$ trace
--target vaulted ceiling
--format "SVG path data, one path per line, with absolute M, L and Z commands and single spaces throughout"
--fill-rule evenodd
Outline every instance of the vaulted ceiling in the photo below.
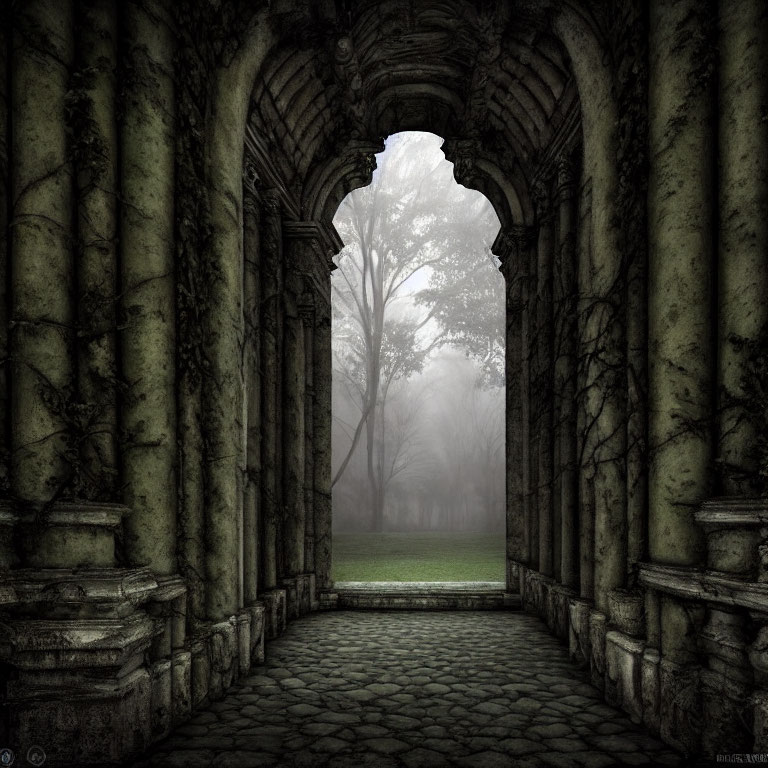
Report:
M 361 0 L 310 3 L 297 10 L 296 3 L 275 3 L 270 19 L 280 39 L 266 57 L 253 89 L 247 141 L 269 183 L 278 176 L 301 217 L 331 218 L 336 205 L 350 189 L 368 182 L 373 165 L 370 159 L 387 135 L 404 130 L 427 130 L 444 137 L 446 157 L 456 163 L 456 179 L 487 194 L 503 218 L 525 219 L 531 216 L 530 184 L 556 134 L 578 113 L 577 95 L 565 50 L 548 27 L 547 17 L 538 3 L 453 0 Z

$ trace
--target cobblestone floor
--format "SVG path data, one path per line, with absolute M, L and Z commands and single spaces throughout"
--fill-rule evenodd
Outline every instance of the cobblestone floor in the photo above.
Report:
M 134 768 L 165 766 L 255 768 L 262 766 L 309 768 L 412 768 L 450 766 L 481 768 L 552 766 L 563 768 L 682 764 L 680 758 L 617 710 L 602 703 L 598 692 L 569 661 L 565 651 L 536 617 L 514 612 L 337 612 L 314 615 L 291 623 L 284 635 L 267 646 L 267 661 L 226 696 L 174 732 Z

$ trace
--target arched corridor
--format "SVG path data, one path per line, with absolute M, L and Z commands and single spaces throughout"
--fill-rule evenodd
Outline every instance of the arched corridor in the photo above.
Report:
M 304 627 L 334 626 L 341 599 L 332 581 L 330 273 L 342 244 L 331 220 L 345 194 L 368 183 L 384 138 L 402 130 L 439 134 L 456 179 L 490 199 L 502 227 L 493 247 L 506 283 L 506 603 L 539 615 L 606 700 L 671 748 L 693 756 L 768 751 L 768 609 L 766 472 L 768 236 L 768 10 L 762 0 L 424 0 L 219 0 L 13 0 L 0 27 L 0 610 L 0 750 L 44 747 L 50 766 L 131 761 L 216 701 Z M 534 618 L 507 613 L 476 619 L 534 627 Z M 414 615 L 402 621 L 438 624 L 447 618 Z M 499 669 L 510 661 L 500 639 Z

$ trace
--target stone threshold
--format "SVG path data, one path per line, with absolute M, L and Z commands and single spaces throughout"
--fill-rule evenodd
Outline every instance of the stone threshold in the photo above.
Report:
M 512 610 L 521 608 L 519 595 L 506 592 L 504 582 L 336 582 L 333 592 L 337 595 L 336 608 L 396 610 Z

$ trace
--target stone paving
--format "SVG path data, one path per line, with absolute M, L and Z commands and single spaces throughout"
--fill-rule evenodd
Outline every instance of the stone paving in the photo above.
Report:
M 516 612 L 368 612 L 338 611 L 311 615 L 290 624 L 283 636 L 267 645 L 267 661 L 228 693 L 225 699 L 194 716 L 133 767 L 176 766 L 230 768 L 286 767 L 291 768 L 438 768 L 449 765 L 465 768 L 532 768 L 543 765 L 558 768 L 683 765 L 682 759 L 618 710 L 603 703 L 599 693 L 567 658 L 567 652 L 535 617 Z

